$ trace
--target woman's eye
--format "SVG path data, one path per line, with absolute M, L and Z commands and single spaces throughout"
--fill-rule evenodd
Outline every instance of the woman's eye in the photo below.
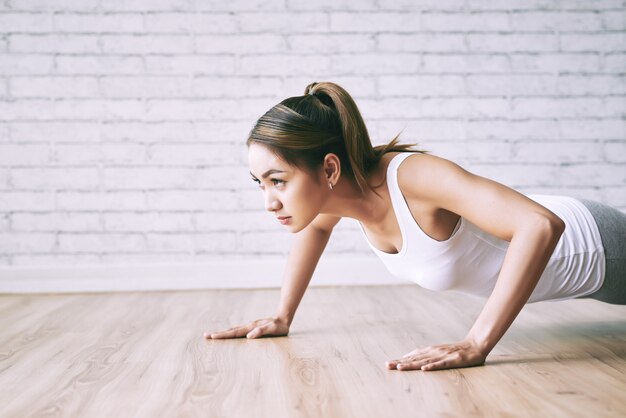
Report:
M 276 182 L 280 183 L 284 183 L 284 181 L 283 180 L 275 179 L 271 179 L 271 180 L 275 186 L 276 185 L 278 184 Z

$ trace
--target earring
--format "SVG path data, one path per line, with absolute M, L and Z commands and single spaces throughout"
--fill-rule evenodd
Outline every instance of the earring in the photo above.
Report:
M 331 191 L 333 188 L 332 183 L 329 182 L 329 187 Z

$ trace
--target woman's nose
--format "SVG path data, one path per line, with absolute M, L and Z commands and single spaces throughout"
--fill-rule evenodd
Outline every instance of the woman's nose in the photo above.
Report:
M 280 202 L 269 194 L 267 196 L 266 194 L 265 204 L 266 210 L 272 212 L 277 210 L 280 209 Z

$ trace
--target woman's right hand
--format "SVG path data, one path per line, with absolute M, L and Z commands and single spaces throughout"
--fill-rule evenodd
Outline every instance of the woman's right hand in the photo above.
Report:
M 289 332 L 289 326 L 285 319 L 277 317 L 272 317 L 253 321 L 248 324 L 213 333 L 204 333 L 204 339 L 222 339 L 246 337 L 249 338 L 257 338 L 263 336 L 286 336 Z

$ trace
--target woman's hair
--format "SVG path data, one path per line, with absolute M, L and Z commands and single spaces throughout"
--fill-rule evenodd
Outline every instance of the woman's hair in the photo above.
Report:
M 401 132 L 387 144 L 373 147 L 366 127 L 359 110 L 350 95 L 339 85 L 329 82 L 315 82 L 307 85 L 304 95 L 287 98 L 267 111 L 255 124 L 250 133 L 246 143 L 248 147 L 254 143 L 264 145 L 273 153 L 290 165 L 305 170 L 318 179 L 317 173 L 327 153 L 335 153 L 341 162 L 342 171 L 355 181 L 362 193 L 365 187 L 376 192 L 367 182 L 365 177 L 386 152 L 415 152 L 428 153 L 429 151 L 411 149 L 415 144 L 397 144 Z

